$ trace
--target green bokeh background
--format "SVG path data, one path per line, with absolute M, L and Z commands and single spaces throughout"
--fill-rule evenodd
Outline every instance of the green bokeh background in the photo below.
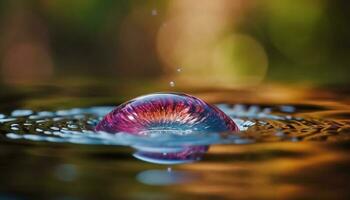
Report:
M 22 27 L 25 33 L 18 37 L 14 36 L 15 40 L 35 40 L 44 36 L 50 53 L 54 68 L 53 80 L 75 80 L 79 83 L 83 80 L 92 81 L 101 80 L 118 81 L 122 82 L 126 80 L 140 82 L 151 80 L 161 77 L 164 72 L 153 44 L 157 29 L 165 19 L 169 1 L 149 1 L 133 0 L 129 1 L 97 0 L 5 0 L 0 2 L 0 64 L 2 66 L 7 47 L 12 41 L 6 36 L 9 32 L 13 35 L 10 25 Z M 350 49 L 349 2 L 345 0 L 269 0 L 265 1 L 250 1 L 255 5 L 243 15 L 235 31 L 250 35 L 264 47 L 269 61 L 267 74 L 263 83 L 301 84 L 305 83 L 319 86 L 330 85 L 348 85 L 350 81 L 349 75 L 350 69 Z M 133 34 L 128 36 L 133 39 L 124 41 L 121 36 L 123 21 L 134 9 L 139 12 L 136 16 Z M 124 46 L 135 46 L 140 45 L 132 55 L 124 53 L 124 49 L 120 47 L 122 42 Z M 154 31 L 150 31 L 138 24 L 138 20 L 155 25 Z M 7 76 L 6 71 L 1 71 L 0 83 L 7 84 L 2 79 Z M 157 16 L 151 16 L 154 8 L 157 12 Z M 35 26 L 36 22 L 40 24 L 40 30 Z

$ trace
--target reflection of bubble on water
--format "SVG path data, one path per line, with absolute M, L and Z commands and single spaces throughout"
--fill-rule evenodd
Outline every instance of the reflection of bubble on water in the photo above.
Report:
M 142 146 L 135 147 L 138 151 L 132 155 L 140 160 L 141 160 L 152 163 L 170 165 L 189 163 L 201 160 L 204 155 L 208 150 L 210 146 L 197 146 L 189 145 L 191 146 L 184 145 L 180 146 L 180 145 L 175 148 L 171 147 L 164 147 L 160 146 L 151 148 L 145 148 Z
M 162 158 L 154 158 L 147 155 L 143 155 L 143 152 L 137 152 L 133 154 L 134 157 L 138 159 L 146 162 L 159 164 L 168 165 L 174 165 L 178 164 L 191 163 L 199 160 L 201 158 L 195 159 L 176 159 L 178 160 L 172 159 L 172 160 L 164 158 L 166 157 L 166 155 Z

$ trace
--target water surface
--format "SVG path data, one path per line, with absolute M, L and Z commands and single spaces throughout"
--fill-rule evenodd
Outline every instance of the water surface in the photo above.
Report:
M 92 131 L 97 122 L 118 103 L 122 103 L 127 97 L 118 97 L 107 90 L 98 94 L 84 93 L 84 89 L 78 91 L 57 90 L 57 88 L 35 88 L 28 91 L 16 91 L 2 98 L 0 122 L 1 126 L 0 145 L 0 199 L 228 199 L 345 199 L 350 197 L 348 181 L 350 177 L 349 169 L 350 165 L 349 158 L 350 111 L 347 96 L 342 93 L 330 90 L 311 91 L 301 90 L 285 90 L 279 94 L 280 88 L 268 89 L 267 93 L 254 91 L 216 90 L 186 91 L 216 105 L 236 121 L 242 131 L 234 136 L 223 134 L 214 134 L 210 137 L 200 136 L 191 136 L 179 138 L 145 139 L 122 136 L 114 137 L 102 134 L 98 135 Z M 135 158 L 135 146 L 150 144 L 173 148 L 184 142 L 199 145 L 210 145 L 209 149 L 200 160 L 176 165 L 166 165 L 149 162 Z

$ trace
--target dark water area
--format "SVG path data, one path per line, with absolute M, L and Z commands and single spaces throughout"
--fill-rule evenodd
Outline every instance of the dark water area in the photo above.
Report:
M 150 91 L 140 91 L 117 93 L 122 88 L 78 87 L 67 88 L 53 87 L 7 88 L 1 92 L 0 114 L 0 199 L 43 199 L 66 200 L 95 199 L 349 199 L 350 161 L 350 102 L 348 90 L 297 88 L 271 86 L 246 90 L 226 89 L 212 89 L 182 90 L 216 105 L 237 123 L 241 131 L 233 136 L 225 134 L 214 134 L 210 137 L 188 136 L 180 138 L 175 138 L 144 140 L 122 136 L 114 137 L 94 132 L 93 128 L 103 116 L 116 106 L 124 101 Z M 153 160 L 138 157 L 137 151 L 146 144 L 174 147 L 181 142 L 192 145 L 209 145 L 209 150 L 195 160 L 171 165 L 158 163 Z

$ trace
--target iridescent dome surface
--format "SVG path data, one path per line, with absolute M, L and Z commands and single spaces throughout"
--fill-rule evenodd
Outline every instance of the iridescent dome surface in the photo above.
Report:
M 119 106 L 104 117 L 100 123 L 95 128 L 96 131 L 103 131 L 111 133 L 115 133 L 122 132 L 137 135 L 147 135 L 150 133 L 161 133 L 168 134 L 178 133 L 182 134 L 196 132 L 200 133 L 221 132 L 229 131 L 232 132 L 239 130 L 234 121 L 218 108 L 190 95 L 177 93 L 156 93 L 138 97 Z

